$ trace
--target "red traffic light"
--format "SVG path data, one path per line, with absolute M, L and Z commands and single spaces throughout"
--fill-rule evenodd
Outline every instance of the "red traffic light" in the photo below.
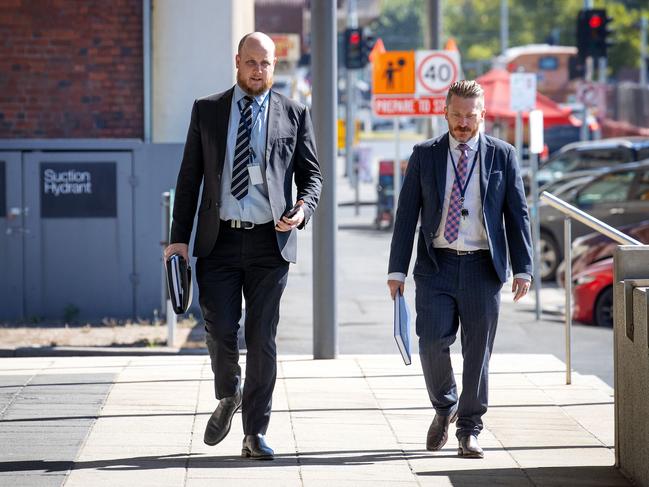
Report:
M 349 38 L 349 42 L 352 44 L 359 44 L 361 39 L 360 33 L 358 31 L 354 31 L 350 33 Z
M 603 21 L 602 17 L 598 15 L 592 15 L 589 20 L 589 24 L 590 28 L 595 29 L 599 28 L 602 25 Z

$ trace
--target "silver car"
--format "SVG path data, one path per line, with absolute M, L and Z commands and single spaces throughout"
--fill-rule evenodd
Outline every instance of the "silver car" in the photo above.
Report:
M 636 223 L 647 219 L 649 215 L 649 159 L 643 161 L 619 165 L 618 167 L 598 176 L 582 185 L 577 185 L 557 196 L 602 221 L 614 227 Z M 553 279 L 558 265 L 563 259 L 564 248 L 563 243 L 564 214 L 548 205 L 541 203 L 539 209 L 540 220 L 541 266 L 540 273 L 543 280 Z M 573 220 L 572 231 L 573 238 L 589 233 L 593 229 Z

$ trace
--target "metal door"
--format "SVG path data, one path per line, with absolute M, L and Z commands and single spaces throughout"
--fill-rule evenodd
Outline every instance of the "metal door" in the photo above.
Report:
M 32 152 L 24 155 L 24 179 L 25 203 L 30 209 L 25 218 L 25 309 L 27 316 L 50 320 L 75 321 L 97 321 L 106 317 L 117 318 L 132 317 L 134 312 L 133 212 L 132 157 L 131 152 Z
M 0 320 L 20 320 L 24 315 L 23 288 L 23 242 L 25 233 L 24 222 L 24 216 L 29 210 L 23 206 L 22 191 L 22 165 L 20 152 L 8 152 L 0 151 L 0 158 L 0 316 Z

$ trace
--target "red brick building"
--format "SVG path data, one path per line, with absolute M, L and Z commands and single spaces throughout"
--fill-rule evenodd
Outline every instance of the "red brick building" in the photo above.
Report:
M 113 0 L 109 2 L 97 0 L 72 1 L 68 0 L 3 0 L 0 4 L 0 138 L 143 138 L 143 73 L 142 2 L 130 0 Z

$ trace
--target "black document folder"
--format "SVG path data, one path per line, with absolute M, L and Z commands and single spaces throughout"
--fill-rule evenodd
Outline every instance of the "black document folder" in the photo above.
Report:
M 398 289 L 394 301 L 394 337 L 405 364 L 410 366 L 411 362 L 410 326 L 410 314 L 405 300 L 400 291 Z
M 192 300 L 192 283 L 191 268 L 182 256 L 178 254 L 174 254 L 167 259 L 165 263 L 168 287 L 169 295 L 173 309 L 176 314 L 182 314 L 186 312 Z

